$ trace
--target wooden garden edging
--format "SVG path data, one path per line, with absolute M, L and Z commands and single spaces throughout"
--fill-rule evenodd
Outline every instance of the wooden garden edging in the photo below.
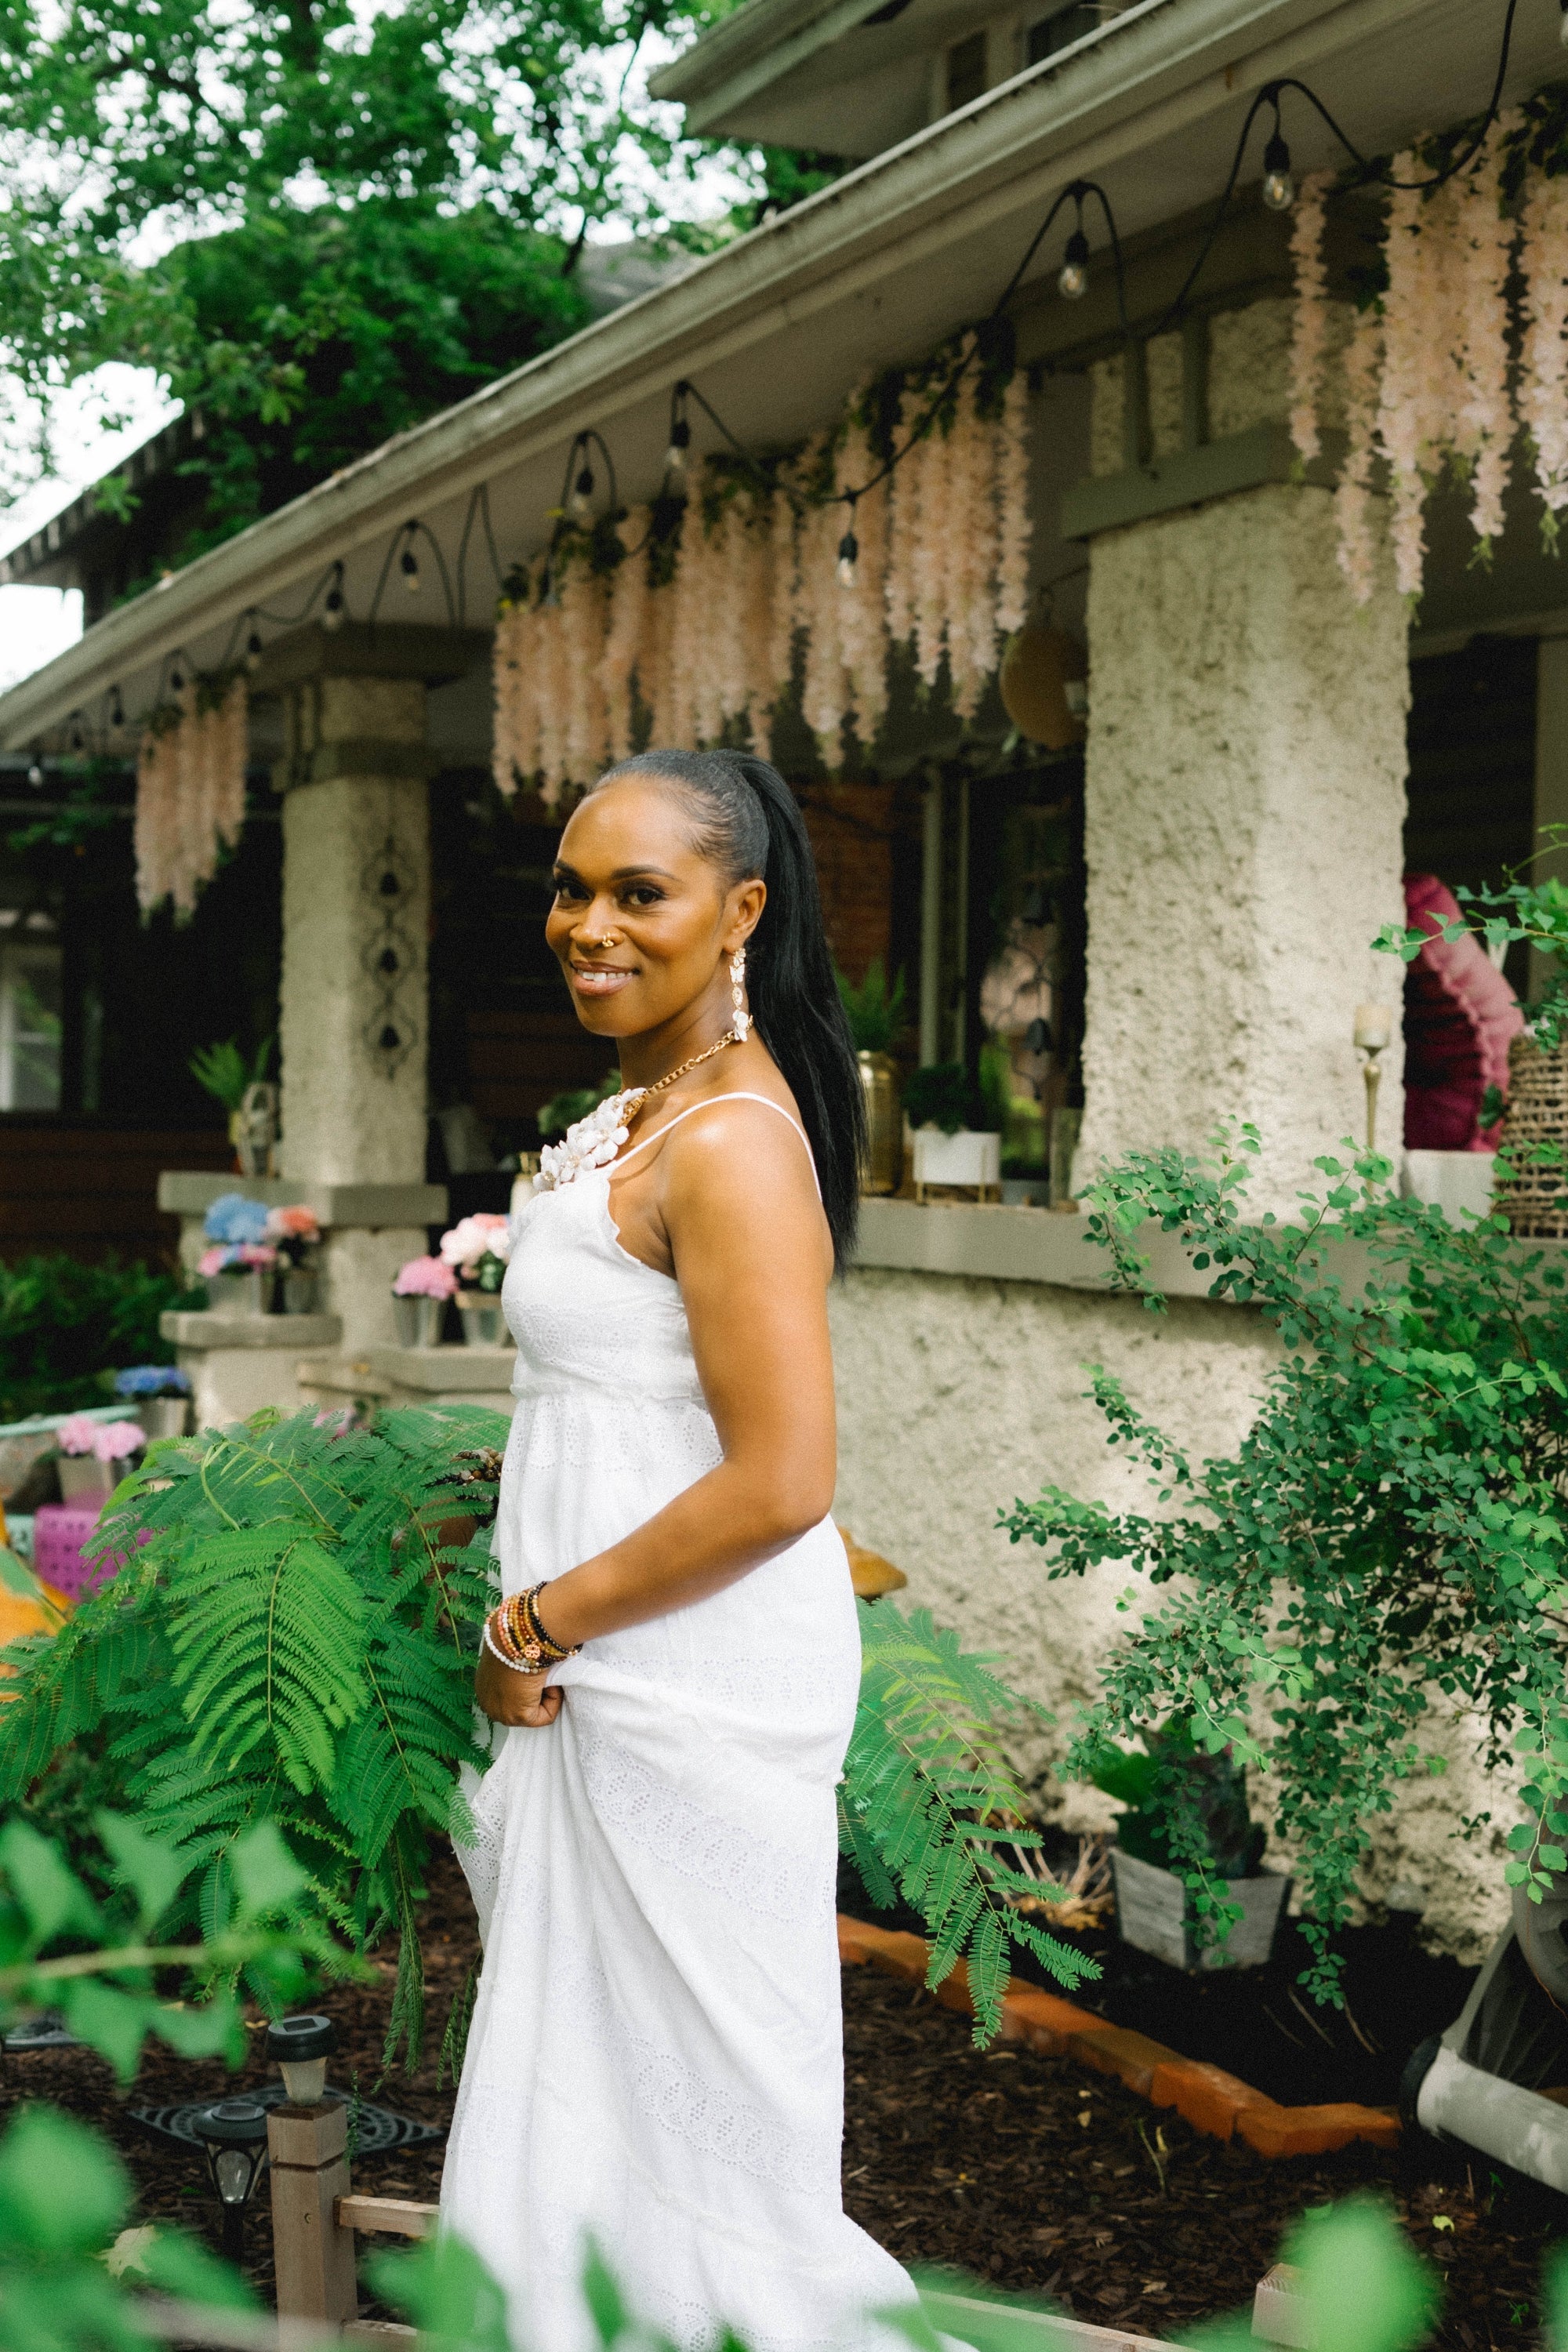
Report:
M 1112 2074 L 1157 2106 L 1173 2107 L 1197 2129 L 1225 2141 L 1238 2134 L 1264 2158 L 1323 2154 L 1360 2139 L 1386 2149 L 1397 2146 L 1401 2127 L 1396 2111 L 1349 2103 L 1284 2106 L 1207 2062 L 1194 2061 L 1133 2031 L 1121 2028 L 1041 1989 L 1014 1978 L 1003 2000 L 1001 2039 L 1024 2042 L 1043 2054 L 1067 2055 L 1097 2071 Z M 908 1981 L 924 1982 L 930 1948 L 923 1938 L 839 1915 L 837 1923 L 840 1960 L 851 1964 L 869 1963 Z M 965 1964 L 961 1960 L 933 1995 L 938 2003 L 965 2013 L 972 2012 Z

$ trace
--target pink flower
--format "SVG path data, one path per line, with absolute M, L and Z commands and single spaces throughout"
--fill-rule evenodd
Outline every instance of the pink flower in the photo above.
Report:
M 231 1245 L 216 1244 L 205 1250 L 197 1262 L 196 1272 L 205 1279 L 229 1270 L 236 1261 L 236 1253 Z
M 94 1453 L 98 1426 L 85 1414 L 76 1414 L 63 1421 L 57 1431 L 57 1444 L 60 1452 L 72 1456 L 84 1456 Z
M 448 1266 L 467 1269 L 477 1266 L 487 1255 L 503 1262 L 510 1256 L 509 1221 L 505 1215 L 479 1213 L 463 1219 L 441 1237 L 440 1255 Z
M 238 1262 L 242 1267 L 269 1269 L 276 1266 L 278 1260 L 278 1251 L 263 1244 L 246 1244 L 239 1245 L 237 1253 Z
M 321 1241 L 321 1229 L 315 1212 L 308 1205 L 300 1204 L 272 1209 L 268 1215 L 266 1231 L 271 1240 L 290 1240 L 313 1245 Z
M 146 1432 L 135 1422 L 115 1421 L 93 1425 L 90 1449 L 99 1460 L 107 1463 L 123 1459 L 143 1448 L 147 1442 Z
M 451 1298 L 458 1288 L 458 1278 L 453 1267 L 441 1258 L 426 1255 L 410 1260 L 401 1267 L 393 1286 L 394 1295 L 401 1297 L 425 1297 L 440 1299 Z

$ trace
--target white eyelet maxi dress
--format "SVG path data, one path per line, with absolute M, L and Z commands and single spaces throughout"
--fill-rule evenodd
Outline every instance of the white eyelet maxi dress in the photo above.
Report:
M 485 1956 L 445 2168 L 441 2218 L 479 2252 L 509 2292 L 513 2339 L 540 2352 L 576 2352 L 595 2341 L 579 2292 L 585 2237 L 592 2233 L 639 2315 L 686 2347 L 712 2344 L 726 2321 L 759 2352 L 837 2352 L 869 2340 L 862 2313 L 913 2298 L 908 2274 L 841 2210 L 842 2031 L 835 1922 L 836 1789 L 856 1707 L 860 1650 L 846 1551 L 827 1518 L 783 1553 L 703 1602 L 590 1643 L 556 1671 L 566 1697 L 553 1727 L 499 1731 L 492 1767 L 470 1792 L 479 1843 L 459 1852 L 479 1912 Z M 583 1167 L 523 1209 L 501 1297 L 518 1350 L 513 1424 L 501 1478 L 496 1543 L 505 1593 L 552 1578 L 622 1539 L 722 1459 L 699 1382 L 679 1286 L 623 1249 L 610 1213 L 608 1171 Z

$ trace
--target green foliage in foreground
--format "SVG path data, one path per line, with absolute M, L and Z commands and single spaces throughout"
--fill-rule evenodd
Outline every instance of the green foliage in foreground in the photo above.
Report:
M 485 1527 L 492 1517 L 507 1419 L 479 1407 L 388 1412 L 373 1433 L 276 1415 L 155 1446 L 107 1507 L 96 1542 L 126 1563 L 58 1634 L 11 1645 L 21 1672 L 0 1747 L 0 1806 L 26 1799 L 63 1826 L 90 1804 L 122 1804 L 149 1835 L 178 1843 L 185 1872 L 169 1915 L 175 1925 L 220 1937 L 235 1918 L 237 1841 L 259 1822 L 273 1825 L 305 1868 L 319 1913 L 362 1948 L 390 1929 L 401 1937 L 389 2060 L 403 2043 L 416 2063 L 424 2016 L 416 1908 L 431 1838 L 467 1832 L 458 1770 L 488 1761 L 473 1738 L 472 1676 L 479 1626 L 495 1594 Z M 1050 1893 L 996 1861 L 997 1845 L 1029 1845 L 1024 1797 L 1002 1755 L 997 1732 L 1023 1703 L 922 1611 L 907 1620 L 885 1603 L 861 1609 L 866 1678 L 842 1795 L 843 1836 L 882 1900 L 905 1894 L 931 1925 L 933 1984 L 968 1955 L 979 2035 L 994 2032 L 1010 1939 L 1026 1946 L 1069 1987 L 1093 1969 L 1010 1908 L 1008 1893 Z M 81 1748 L 95 1759 L 79 1790 Z
M 1211 1754 L 1226 1748 L 1271 1775 L 1279 1832 L 1295 1848 L 1319 1995 L 1334 1999 L 1338 1969 L 1328 1939 L 1346 1916 L 1370 1828 L 1405 1778 L 1442 1769 L 1424 1743 L 1434 1710 L 1474 1724 L 1489 1768 L 1530 1759 L 1534 1821 L 1512 1832 L 1509 1880 L 1535 1886 L 1568 1864 L 1568 1563 L 1564 1560 L 1562 1492 L 1568 1451 L 1568 1309 L 1563 1272 L 1543 1251 L 1510 1242 L 1501 1216 L 1456 1231 L 1435 1208 L 1389 1193 L 1387 1161 L 1320 1160 L 1324 1192 L 1302 1192 L 1300 1224 L 1243 1223 L 1246 1170 L 1258 1140 L 1244 1128 L 1205 1163 L 1171 1152 L 1131 1157 L 1089 1190 L 1089 1232 L 1111 1255 L 1117 1286 L 1164 1307 L 1134 1238 L 1148 1220 L 1177 1237 L 1214 1297 L 1258 1306 L 1284 1345 L 1252 1428 L 1236 1453 L 1199 1463 L 1141 1414 L 1117 1378 L 1097 1368 L 1092 1389 L 1110 1444 L 1147 1471 L 1152 1507 L 1115 1511 L 1055 1486 L 1002 1517 L 1010 1535 L 1045 1547 L 1052 1578 L 1129 1561 L 1158 1586 L 1180 1579 L 1180 1598 L 1150 1609 L 1119 1645 L 1067 1769 L 1087 1772 L 1105 1740 L 1138 1736 L 1175 1713 Z M 1182 1852 L 1200 1920 L 1221 1925 L 1228 1906 L 1194 1838 Z
M 31 1255 L 0 1266 L 0 1423 L 38 1414 L 69 1412 L 112 1401 L 112 1388 L 102 1375 L 118 1365 L 174 1362 L 174 1349 L 159 1332 L 161 1313 L 184 1302 L 187 1287 L 183 1278 L 139 1265 L 84 1264 L 63 1254 Z
M 505 1417 L 477 1408 L 388 1412 L 374 1434 L 319 1425 L 310 1412 L 156 1445 L 108 1506 L 95 1541 L 126 1563 L 56 1637 L 12 1645 L 23 1668 L 0 1751 L 0 1805 L 24 1799 L 73 1741 L 98 1741 L 107 1782 L 149 1835 L 178 1842 L 189 1870 L 170 1916 L 177 1926 L 220 1937 L 234 1918 L 236 1842 L 258 1823 L 272 1823 L 305 1868 L 321 1913 L 361 1946 L 394 1927 L 402 1938 L 392 2041 L 420 2044 L 423 1984 L 414 1913 L 430 1837 L 464 1825 L 455 1785 L 458 1766 L 485 1762 L 471 1728 L 474 1632 L 490 1599 L 489 1550 L 442 1542 L 492 1512 Z
M 245 2035 L 234 1989 L 242 1971 L 252 1991 L 279 2011 L 306 1990 L 305 1955 L 332 1969 L 342 1961 L 319 1927 L 297 1916 L 309 1884 L 272 1825 L 259 1822 L 236 1840 L 229 1853 L 230 1916 L 223 1929 L 209 1938 L 171 1942 L 159 1930 L 180 1904 L 196 1857 L 147 1833 L 124 1817 L 102 1811 L 94 1824 L 111 1892 L 101 1901 L 63 1857 L 58 1845 L 17 1816 L 0 1828 L 0 2032 L 41 2008 L 57 2010 L 71 2032 L 110 2063 L 122 2084 L 133 2080 L 145 2040 L 153 2034 L 184 2058 L 222 2055 L 233 2065 L 245 2055 Z M 172 1970 L 185 1978 L 195 1998 L 175 2000 L 166 1994 Z

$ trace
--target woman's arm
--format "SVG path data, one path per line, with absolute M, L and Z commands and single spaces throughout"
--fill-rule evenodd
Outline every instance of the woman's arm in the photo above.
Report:
M 550 1581 L 540 1613 L 552 1640 L 568 1646 L 688 1606 L 737 1580 L 816 1525 L 830 1509 L 837 1477 L 834 1400 L 826 1299 L 832 1250 L 805 1150 L 752 1104 L 717 1105 L 684 1124 L 658 1154 L 658 1207 L 678 1273 L 702 1389 L 723 1450 L 724 1460 L 621 1542 Z M 485 1651 L 477 1681 L 479 1705 L 500 1722 L 537 1724 L 554 1720 L 562 1693 L 500 1665 Z

